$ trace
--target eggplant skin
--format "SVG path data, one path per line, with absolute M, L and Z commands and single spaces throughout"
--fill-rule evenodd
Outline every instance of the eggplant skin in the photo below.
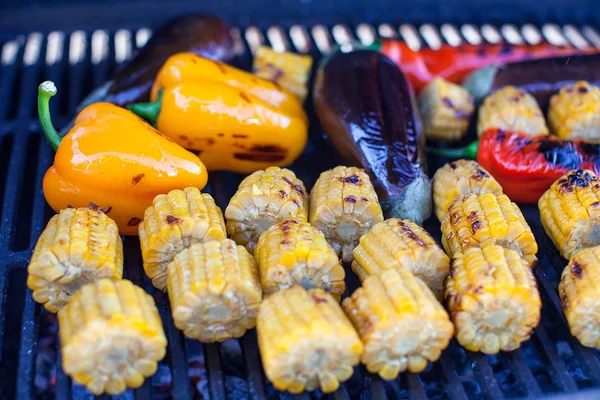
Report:
M 323 129 L 339 157 L 346 165 L 361 167 L 367 171 L 373 180 L 385 216 L 412 220 L 420 224 L 431 214 L 431 184 L 426 174 L 425 143 L 413 93 L 406 78 L 391 60 L 376 51 L 360 50 L 347 53 L 337 52 L 321 65 L 317 72 L 313 94 L 316 113 Z

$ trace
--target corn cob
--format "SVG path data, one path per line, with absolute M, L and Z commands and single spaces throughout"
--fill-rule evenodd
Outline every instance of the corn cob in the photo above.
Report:
M 515 251 L 488 242 L 479 247 L 467 248 L 453 259 L 452 273 L 447 282 L 446 297 L 451 316 L 455 326 L 457 341 L 469 351 L 480 351 L 487 354 L 494 354 L 500 351 L 513 351 L 529 338 L 540 319 L 541 301 L 534 276 L 526 261 Z
M 139 236 L 145 273 L 151 278 L 154 286 L 161 290 L 166 290 L 167 282 L 167 266 L 178 253 L 195 243 L 226 238 L 225 227 L 222 213 L 210 195 L 202 193 L 195 187 L 189 187 L 182 190 L 173 190 L 166 194 L 162 194 L 155 197 L 152 205 L 146 209 L 143 222 L 139 225 Z
M 275 223 L 288 219 L 296 219 L 300 221 L 306 221 L 308 217 L 308 196 L 303 182 L 290 170 L 277 167 L 270 167 L 265 170 L 257 171 L 247 177 L 241 182 L 237 191 L 231 199 L 225 211 L 225 217 L 227 221 L 227 232 L 237 244 L 245 246 L 252 255 L 260 235 Z
M 459 140 L 464 136 L 467 131 L 471 117 L 474 111 L 474 104 L 473 99 L 469 92 L 460 86 L 447 81 L 439 77 L 434 79 L 420 92 L 419 99 L 419 104 L 420 114 L 423 119 L 423 130 L 426 137 L 430 139 L 448 141 L 454 141 Z
M 548 135 L 548 129 L 545 122 L 544 116 L 537 102 L 533 96 L 525 91 L 512 86 L 507 86 L 486 97 L 479 111 L 477 128 L 478 136 L 481 136 L 486 130 L 495 128 L 519 131 L 531 136 L 544 135 Z
M 433 181 L 433 194 L 435 210 L 436 215 L 441 223 L 447 215 L 448 208 L 457 200 L 461 199 L 466 195 L 470 193 L 478 194 L 485 193 L 493 193 L 497 195 L 502 194 L 503 190 L 499 183 L 482 167 L 476 161 L 468 160 L 460 160 L 444 164 L 446 165 L 436 171 Z
M 589 247 L 600 245 L 600 180 L 593 172 L 586 170 L 573 170 L 560 178 L 543 194 L 538 203 L 543 227 L 564 258 L 569 259 L 580 250 Z
M 256 317 L 262 296 L 256 262 L 243 246 L 237 246 L 233 240 L 225 239 L 220 241 L 212 241 L 194 244 L 176 256 L 168 268 L 168 290 L 175 326 L 188 337 L 204 342 L 220 342 L 228 339 L 241 337 L 249 329 L 255 328 Z
M 308 82 L 312 65 L 312 57 L 307 55 L 301 55 L 289 52 L 285 52 L 281 53 L 273 51 L 270 47 L 262 46 L 258 48 L 255 54 L 253 66 L 253 73 L 258 77 L 272 81 L 276 83 L 293 94 L 300 102 L 304 101 L 308 92 Z
M 372 226 L 370 231 L 361 237 L 358 245 L 353 252 L 354 260 L 352 264 L 352 269 L 363 282 L 369 275 L 377 275 L 387 269 L 407 268 L 413 274 L 424 281 L 439 299 L 443 299 L 444 281 L 450 271 L 450 261 L 448 257 L 426 230 L 409 220 L 401 220 L 392 218 Z
M 66 305 L 77 290 L 86 283 L 102 278 L 121 280 L 123 272 L 123 247 L 116 223 L 102 212 L 91 208 L 68 208 L 53 216 L 39 238 L 34 250 L 28 269 L 27 286 L 33 290 L 33 298 L 51 312 L 56 312 Z
M 321 232 L 307 222 L 295 220 L 287 220 L 274 225 L 261 235 L 255 253 L 259 266 L 262 287 L 265 295 L 296 285 L 302 285 L 305 289 L 320 288 L 330 293 L 339 301 L 345 289 L 345 272 L 335 252 L 328 243 Z
M 582 80 L 572 85 L 568 85 L 561 88 L 559 92 L 550 98 L 550 106 L 548 112 L 548 122 L 553 132 L 560 138 L 569 140 L 578 138 L 589 139 L 600 139 L 600 88 Z
M 318 388 L 327 393 L 335 391 L 340 383 L 350 378 L 353 373 L 353 367 L 359 362 L 363 347 L 357 333 L 337 302 L 332 296 L 319 289 L 312 289 L 307 291 L 300 286 L 296 286 L 275 293 L 265 299 L 260 307 L 257 323 L 258 342 L 266 376 L 276 389 L 297 393 Z
M 600 301 L 600 259 L 600 247 L 596 246 L 579 251 L 571 259 L 568 265 L 563 271 L 561 281 L 559 285 L 559 293 L 561 301 L 572 335 L 576 337 L 583 346 L 600 349 L 600 318 L 598 318 L 598 305 Z
M 488 241 L 516 251 L 524 258 L 531 267 L 535 266 L 537 260 L 536 256 L 538 245 L 530 228 L 517 205 L 509 200 L 507 196 L 503 194 L 484 193 L 479 195 L 469 194 L 452 204 L 448 210 L 448 215 L 442 223 L 442 243 L 448 255 L 452 257 L 458 253 L 462 253 L 466 248 L 481 246 Z
M 310 223 L 320 229 L 336 252 L 346 262 L 352 261 L 352 251 L 357 244 L 361 236 L 367 232 L 374 224 L 383 221 L 383 215 L 379 201 L 369 177 L 364 170 L 354 167 L 339 166 L 333 169 L 321 173 L 310 194 Z
M 167 342 L 159 314 L 152 297 L 145 293 L 143 289 L 134 285 L 129 280 L 115 281 L 102 279 L 82 287 L 58 314 L 58 322 L 64 371 L 76 382 L 87 387 L 89 391 L 97 395 L 104 393 L 115 395 L 122 393 L 127 387 L 136 388 L 141 386 L 145 378 L 154 374 L 157 368 L 157 364 L 165 355 Z
M 406 268 L 400 267 L 396 269 L 389 269 L 376 276 L 370 276 L 363 282 L 363 286 L 355 291 L 352 296 L 345 299 L 342 304 L 345 311 L 358 331 L 365 347 L 361 359 L 370 373 L 377 373 L 385 380 L 395 379 L 399 373 L 407 370 L 417 374 L 427 366 L 427 360 L 436 361 L 451 340 L 454 329 L 446 311 L 423 282 L 415 277 Z

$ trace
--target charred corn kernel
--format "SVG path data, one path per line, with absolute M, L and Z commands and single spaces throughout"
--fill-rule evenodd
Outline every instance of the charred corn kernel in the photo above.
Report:
M 451 317 L 456 329 L 456 338 L 462 346 L 471 351 L 480 351 L 487 354 L 494 354 L 500 351 L 511 351 L 519 348 L 522 342 L 528 340 L 534 329 L 539 323 L 541 310 L 541 301 L 532 270 L 516 251 L 488 242 L 479 247 L 467 248 L 453 259 L 452 273 L 446 285 L 446 297 Z
M 157 368 L 157 364 L 165 355 L 167 342 L 159 314 L 152 297 L 128 280 L 116 281 L 102 279 L 83 286 L 73 297 L 71 301 L 58 313 L 58 323 L 64 372 L 76 382 L 87 387 L 89 391 L 96 395 L 104 393 L 116 395 L 125 391 L 127 387 L 138 388 L 143 384 L 145 378 L 154 374 Z
M 352 264 L 352 269 L 363 282 L 369 275 L 376 275 L 388 269 L 406 268 L 417 277 L 423 280 L 439 299 L 443 299 L 444 281 L 450 271 L 450 260 L 446 254 L 429 234 L 428 232 L 410 220 L 401 220 L 392 218 L 375 225 L 366 234 L 361 237 L 358 245 L 353 251 L 354 260 Z
M 367 232 L 374 224 L 383 221 L 382 210 L 376 193 L 369 177 L 364 170 L 354 167 L 339 166 L 333 169 L 321 173 L 310 194 L 310 223 L 322 231 L 331 245 L 344 262 L 349 262 L 353 260 L 352 251 L 357 245 L 361 236 Z
M 408 269 L 402 267 L 385 270 L 382 274 L 368 277 L 363 283 L 362 287 L 358 289 L 342 303 L 344 309 L 358 331 L 364 344 L 364 350 L 361 359 L 370 373 L 377 373 L 384 379 L 390 380 L 396 378 L 400 372 L 407 370 L 416 374 L 426 368 L 428 361 L 436 361 L 451 340 L 454 329 L 446 311 L 423 282 L 412 275 Z
M 479 194 L 485 193 L 502 194 L 503 190 L 499 183 L 482 167 L 476 161 L 468 160 L 458 160 L 446 164 L 441 168 L 436 171 L 433 181 L 433 194 L 435 213 L 441 223 L 447 215 L 448 208 L 456 201 L 461 199 L 466 195 L 470 193 Z
M 448 141 L 455 141 L 461 139 L 467 131 L 471 117 L 474 111 L 474 102 L 472 97 L 468 91 L 459 85 L 449 82 L 439 77 L 434 79 L 420 92 L 419 99 L 419 107 L 423 123 L 423 131 L 426 137 L 430 139 Z
M 143 222 L 139 225 L 139 236 L 145 273 L 151 278 L 154 286 L 161 290 L 166 290 L 167 282 L 167 267 L 174 257 L 192 244 L 212 240 L 220 240 L 226 238 L 225 227 L 222 212 L 209 194 L 201 193 L 197 188 L 189 187 L 182 190 L 173 190 L 166 194 L 159 195 L 154 198 L 153 205 L 146 209 Z
M 564 258 L 569 259 L 582 249 L 600 245 L 600 180 L 592 171 L 584 170 L 573 170 L 560 178 L 543 194 L 538 203 L 540 212 L 541 220 L 544 229 Z
M 544 135 L 548 135 L 549 132 L 542 112 L 534 97 L 524 90 L 511 86 L 507 86 L 486 97 L 479 110 L 477 129 L 479 137 L 488 129 L 503 129 L 519 131 L 531 136 Z
M 262 294 L 256 262 L 244 247 L 236 245 L 232 239 L 219 240 L 194 244 L 177 255 L 168 267 L 168 290 L 175 326 L 188 337 L 204 342 L 220 342 L 228 339 L 241 337 L 249 329 L 254 328 Z
M 596 246 L 582 250 L 572 257 L 567 267 L 563 270 L 561 281 L 559 285 L 559 293 L 561 301 L 572 335 L 576 337 L 583 346 L 600 349 L 600 318 L 598 314 L 600 299 L 600 257 L 600 247 Z
M 257 171 L 247 177 L 241 182 L 237 191 L 231 199 L 225 211 L 225 217 L 227 221 L 227 232 L 236 243 L 244 246 L 253 254 L 260 235 L 275 223 L 288 219 L 295 219 L 306 222 L 308 209 L 308 195 L 302 181 L 290 170 L 277 167 L 270 167 L 265 170 Z
M 296 286 L 275 293 L 265 299 L 260 308 L 257 321 L 258 342 L 266 376 L 276 389 L 296 393 L 319 388 L 326 393 L 335 391 L 341 382 L 348 380 L 353 375 L 353 367 L 359 362 L 363 347 L 357 333 L 337 302 L 333 297 L 320 289 L 312 289 L 307 291 L 300 286 Z
M 548 122 L 553 133 L 563 139 L 574 139 L 578 138 L 589 139 L 600 139 L 600 88 L 584 81 L 579 81 L 572 85 L 563 86 L 558 93 L 552 96 L 548 113 Z
M 256 248 L 255 255 L 258 261 L 262 287 L 265 295 L 296 285 L 301 285 L 306 289 L 319 288 L 329 292 L 339 301 L 345 289 L 345 272 L 337 255 L 324 236 L 318 229 L 306 222 L 291 219 L 281 222 L 274 225 L 261 235 Z
M 27 286 L 33 290 L 33 298 L 51 312 L 56 312 L 66 305 L 77 290 L 86 283 L 102 278 L 121 280 L 123 272 L 123 246 L 116 223 L 102 212 L 92 208 L 68 208 L 53 216 L 39 238 L 34 250 L 28 269 Z
M 456 254 L 461 253 L 467 248 L 481 246 L 488 241 L 517 251 L 532 268 L 537 262 L 536 254 L 538 249 L 538 245 L 530 228 L 517 205 L 511 202 L 507 196 L 503 194 L 484 193 L 479 195 L 469 194 L 452 204 L 448 210 L 448 215 L 442 223 L 442 243 L 448 255 L 452 257 Z
M 301 102 L 305 101 L 308 91 L 308 82 L 312 65 L 312 57 L 307 55 L 301 55 L 289 52 L 280 53 L 273 50 L 270 47 L 260 46 L 256 52 L 254 57 L 253 72 L 258 77 L 274 82 L 290 92 Z

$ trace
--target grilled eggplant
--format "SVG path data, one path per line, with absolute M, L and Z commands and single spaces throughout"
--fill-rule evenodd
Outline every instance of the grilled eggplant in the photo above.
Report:
M 390 59 L 376 51 L 361 50 L 348 53 L 338 52 L 326 60 L 318 69 L 313 95 L 318 118 L 331 143 L 344 164 L 364 168 L 370 175 L 378 195 L 385 216 L 412 220 L 420 224 L 431 214 L 431 186 L 425 170 L 424 140 L 413 94 L 407 79 Z

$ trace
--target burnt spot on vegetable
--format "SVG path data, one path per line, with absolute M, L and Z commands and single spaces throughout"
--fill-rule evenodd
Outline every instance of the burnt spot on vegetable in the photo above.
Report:
M 477 232 L 481 227 L 481 221 L 479 220 L 475 220 L 471 225 L 472 229 L 472 233 L 474 234 L 478 233 Z
M 456 273 L 456 268 L 451 268 L 450 273 L 450 277 L 453 278 L 455 277 Z
M 137 175 L 132 178 L 132 183 L 133 185 L 137 185 L 145 176 L 146 175 L 142 173 Z
M 368 204 L 370 202 L 368 198 L 364 196 L 361 196 L 361 199 L 360 199 L 363 203 Z
M 496 132 L 495 136 L 495 140 L 499 143 L 500 143 L 504 142 L 507 136 L 507 132 L 506 131 L 502 129 L 498 129 Z
M 73 208 L 73 207 L 70 203 L 69 205 L 68 203 L 67 208 Z
M 477 173 L 472 175 L 472 179 L 476 180 L 480 180 L 486 178 L 490 177 L 489 176 L 486 172 L 479 168 L 477 169 Z
M 286 191 L 282 190 L 281 189 L 278 193 L 278 194 L 281 198 L 285 198 L 289 195 L 288 194 Z
M 218 138 L 219 137 L 223 137 L 224 135 L 224 133 L 217 133 Z
M 179 135 L 179 138 L 184 141 L 188 141 L 190 139 L 185 135 Z
M 592 210 L 596 210 L 600 208 L 600 202 L 595 202 L 593 203 L 588 207 Z
M 327 303 L 327 300 L 319 294 L 315 292 L 311 292 L 311 296 L 314 302 L 318 304 L 321 303 Z
M 357 201 L 355 196 L 351 195 L 344 197 L 344 201 L 350 203 L 356 203 L 356 201 Z
M 454 106 L 453 102 L 447 97 L 443 97 L 442 99 L 442 103 L 446 106 L 450 108 L 453 108 Z
M 294 220 L 286 220 L 281 223 L 282 232 L 283 236 L 289 236 L 291 230 L 291 226 L 293 225 L 297 225 L 299 224 L 298 221 Z
M 242 134 L 233 134 L 232 137 L 235 138 L 244 139 L 249 137 L 248 135 Z
M 296 199 L 292 199 L 292 203 L 294 204 L 299 208 L 300 208 L 300 204 Z
M 246 102 L 251 104 L 252 103 L 249 97 L 244 92 L 240 92 L 239 94 L 240 98 Z
M 283 177 L 282 179 L 291 186 L 293 186 L 293 185 L 292 181 L 288 178 L 287 177 Z
M 452 225 L 455 225 L 460 221 L 461 217 L 460 212 L 457 211 L 449 214 L 450 218 L 450 221 Z
M 109 206 L 102 208 L 96 204 L 92 202 L 89 202 L 88 204 L 88 208 L 93 210 L 103 212 L 104 214 L 108 214 L 111 211 L 112 207 L 113 206 Z
M 583 270 L 582 271 L 582 266 L 575 260 L 572 265 L 571 270 L 575 278 L 580 278 L 582 274 Z
M 462 299 L 460 295 L 461 294 L 456 294 L 453 298 L 453 300 L 456 305 L 460 305 Z
M 459 109 L 456 109 L 455 112 L 456 117 L 460 119 L 470 119 L 472 115 L 472 112 Z
M 215 65 L 223 75 L 227 75 L 227 70 L 224 65 L 216 61 L 213 61 L 213 62 Z
M 474 289 L 473 288 L 473 293 L 476 294 L 480 293 L 483 289 L 483 286 L 480 285 L 478 286 Z
M 588 92 L 590 90 L 586 87 L 582 86 L 578 88 L 578 93 L 584 94 Z
M 280 146 L 274 145 L 254 145 L 248 149 L 248 152 L 240 153 L 234 153 L 234 158 L 241 160 L 244 160 L 260 162 L 278 162 L 283 160 L 287 157 L 288 151 L 287 149 Z
M 295 190 L 303 199 L 305 196 L 304 189 L 300 185 L 297 185 L 293 186 L 293 188 L 294 192 Z
M 568 308 L 570 304 L 566 295 L 562 295 L 560 298 L 561 304 L 563 308 Z
M 346 177 L 341 177 L 340 180 L 345 183 L 350 183 L 355 185 L 359 185 L 360 183 L 360 177 L 357 175 L 356 174 Z
M 570 170 L 578 168 L 584 160 L 586 151 L 583 147 L 583 143 L 581 143 L 578 149 L 573 142 L 567 141 L 551 140 L 545 139 L 539 142 L 538 151 L 543 154 L 545 159 L 550 163 Z M 597 158 L 598 151 L 597 144 L 595 150 Z
M 447 164 L 449 165 L 449 167 L 454 170 L 458 167 L 457 166 L 455 162 L 451 162 Z
M 559 193 L 563 194 L 566 193 L 570 193 L 574 191 L 574 189 L 568 182 L 560 185 L 559 186 Z
M 141 219 L 136 217 L 132 217 L 127 223 L 127 226 L 134 227 L 132 226 L 137 226 L 141 221 Z
M 173 224 L 181 222 L 181 219 L 171 215 L 167 215 L 166 220 L 168 224 Z
M 288 238 L 286 238 L 280 241 L 281 246 L 282 245 L 287 245 L 292 243 L 292 241 Z

